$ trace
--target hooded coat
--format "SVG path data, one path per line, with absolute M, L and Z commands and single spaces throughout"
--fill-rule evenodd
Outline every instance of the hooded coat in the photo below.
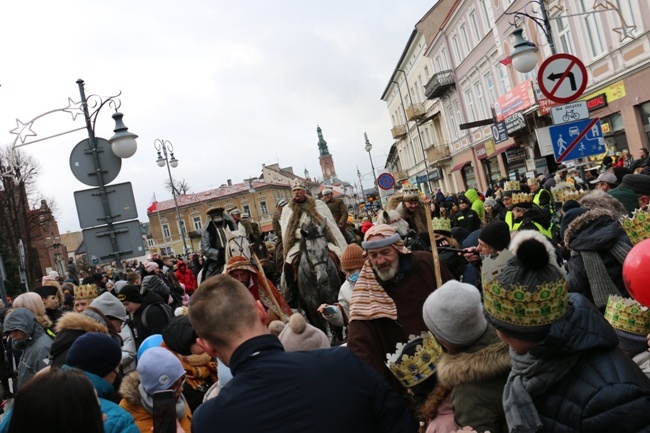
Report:
M 18 368 L 17 377 L 17 390 L 37 372 L 43 368 L 49 365 L 49 356 L 52 339 L 48 336 L 31 311 L 24 308 L 18 308 L 9 313 L 3 325 L 4 332 L 8 332 L 14 330 L 20 330 L 26 333 L 27 337 L 24 343 L 25 344 Z
M 479 198 L 478 193 L 475 189 L 472 188 L 465 192 L 465 196 L 470 202 L 472 204 L 471 209 L 475 211 L 478 215 L 480 220 L 484 220 L 484 202 Z
M 416 231 L 418 234 L 423 233 L 428 234 L 428 227 L 427 223 L 426 212 L 424 208 L 425 204 L 420 201 L 415 211 L 411 212 L 400 202 L 396 209 L 398 211 L 405 221 L 409 222 L 409 228 Z
M 183 260 L 179 260 L 177 264 L 177 270 L 174 274 L 176 278 L 179 283 L 184 285 L 186 293 L 191 294 L 197 287 L 197 282 L 193 272 L 189 269 L 187 265 Z
M 451 396 L 451 402 L 456 424 L 460 426 L 472 426 L 475 430 L 480 432 L 488 430 L 493 433 L 507 432 L 505 417 L 501 397 L 511 366 L 508 346 L 500 341 L 494 329 L 489 325 L 482 337 L 472 345 L 456 354 L 445 353 L 436 368 L 439 383 L 447 389 L 452 389 Z
M 141 343 L 149 336 L 155 334 L 161 334 L 163 330 L 171 320 L 173 316 L 171 309 L 163 300 L 159 295 L 151 291 L 145 291 L 142 302 L 133 315 L 133 325 L 132 329 L 134 334 L 136 345 L 139 349 Z M 146 326 L 143 317 L 146 309 Z
M 54 367 L 61 367 L 64 363 L 68 351 L 77 338 L 89 332 L 97 332 L 109 334 L 109 329 L 103 324 L 99 323 L 88 316 L 80 313 L 72 312 L 66 312 L 56 324 L 55 330 L 57 335 L 52 343 L 50 352 L 51 358 L 51 365 Z

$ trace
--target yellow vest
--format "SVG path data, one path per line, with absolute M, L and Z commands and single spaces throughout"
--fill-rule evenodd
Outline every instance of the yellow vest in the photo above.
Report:
M 512 212 L 513 211 L 507 211 L 506 215 L 505 216 L 505 221 L 508 225 L 510 229 L 510 231 L 514 231 L 518 230 L 522 222 L 518 223 L 514 223 L 514 216 Z

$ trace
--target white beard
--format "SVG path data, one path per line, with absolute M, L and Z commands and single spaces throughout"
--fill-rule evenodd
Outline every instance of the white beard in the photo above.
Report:
M 395 277 L 396 274 L 399 268 L 399 260 L 396 260 L 391 266 L 388 270 L 380 270 L 376 268 L 374 264 L 373 267 L 377 274 L 381 279 L 381 280 L 386 281 L 390 280 Z

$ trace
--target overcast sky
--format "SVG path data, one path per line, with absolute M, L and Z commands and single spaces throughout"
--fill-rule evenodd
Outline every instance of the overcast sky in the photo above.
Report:
M 278 0 L 232 1 L 216 0 L 194 1 L 140 0 L 122 1 L 29 0 L 4 2 L 0 11 L 0 44 L 3 62 L 0 71 L 0 144 L 12 144 L 17 119 L 25 123 L 43 113 L 68 106 L 68 98 L 79 101 L 77 78 L 86 80 L 86 94 L 112 95 L 120 91 L 124 121 L 130 131 L 139 135 L 137 154 L 123 161 L 121 173 L 113 183 L 132 181 L 140 221 L 147 221 L 146 207 L 154 192 L 159 202 L 172 197 L 164 185 L 168 173 L 156 165 L 155 138 L 172 141 L 180 165 L 171 172 L 176 179 L 185 179 L 195 193 L 260 174 L 262 163 L 290 166 L 301 176 L 306 167 L 311 175 L 320 177 L 316 128 L 320 124 L 340 178 L 354 184 L 358 164 L 367 189 L 372 182 L 370 162 L 364 147 L 364 131 L 369 134 L 376 169 L 382 168 L 391 145 L 390 120 L 386 105 L 380 98 L 416 22 L 432 7 L 434 0 L 340 0 L 320 1 Z M 70 151 L 87 136 L 81 131 L 23 147 L 42 164 L 37 188 L 46 196 L 55 199 L 60 232 L 80 230 L 72 192 L 89 188 L 74 178 L 69 165 Z M 57 111 L 36 121 L 31 129 L 42 138 L 83 126 L 81 116 L 74 123 L 70 114 Z M 107 139 L 113 135 L 112 112 L 107 106 L 100 114 L 96 134 Z

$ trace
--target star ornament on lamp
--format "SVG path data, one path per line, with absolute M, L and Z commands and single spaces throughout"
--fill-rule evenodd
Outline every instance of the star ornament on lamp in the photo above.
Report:
M 23 145 L 29 136 L 36 136 L 37 134 L 32 131 L 33 121 L 25 123 L 22 122 L 18 119 L 16 119 L 17 127 L 9 132 L 16 135 Z
M 619 42 L 623 42 L 624 40 L 628 38 L 632 40 L 634 37 L 633 33 L 636 29 L 636 25 L 627 25 L 624 21 L 621 23 L 621 27 L 611 29 L 615 32 L 619 34 Z
M 77 116 L 79 115 L 83 115 L 83 113 L 82 102 L 75 102 L 70 98 L 68 98 L 68 105 L 67 107 L 62 109 L 62 111 L 66 112 L 70 114 L 71 114 L 73 121 L 75 121 Z
M 595 0 L 593 5 L 591 9 L 596 10 L 599 8 L 603 8 L 605 10 L 612 9 L 616 9 L 616 6 L 611 3 L 610 1 L 606 0 Z

